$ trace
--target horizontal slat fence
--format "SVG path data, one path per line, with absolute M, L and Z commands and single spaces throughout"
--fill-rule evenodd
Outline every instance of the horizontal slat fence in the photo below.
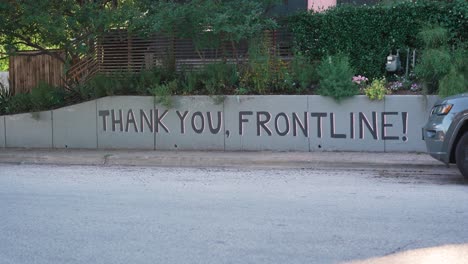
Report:
M 114 30 L 104 35 L 98 39 L 97 49 L 98 71 L 101 73 L 108 74 L 118 72 L 137 72 L 157 66 L 172 66 L 179 70 L 182 68 L 197 68 L 203 65 L 211 63 L 224 61 L 231 62 L 240 62 L 248 59 L 248 46 L 247 41 L 242 41 L 238 43 L 224 42 L 217 48 L 209 48 L 197 49 L 194 42 L 190 39 L 181 39 L 163 35 L 164 34 L 155 34 L 146 38 L 129 35 L 126 30 Z M 271 52 L 286 59 L 292 57 L 292 38 L 290 33 L 284 30 L 278 30 L 265 32 L 268 46 Z
M 72 83 L 82 83 L 97 73 L 101 74 L 134 73 L 160 66 L 173 67 L 177 70 L 198 68 L 204 65 L 217 62 L 240 63 L 248 60 L 248 44 L 246 40 L 235 44 L 228 42 L 224 42 L 217 48 L 196 49 L 194 41 L 190 39 L 180 39 L 160 34 L 156 34 L 146 37 L 141 37 L 129 34 L 125 29 L 110 31 L 97 39 L 93 50 L 90 54 L 74 61 L 65 76 L 63 62 L 52 56 L 35 51 L 22 52 L 10 57 L 10 70 L 11 88 L 14 94 L 29 92 L 41 82 L 56 86 L 61 86 Z M 292 36 L 287 30 L 265 31 L 266 44 L 270 52 L 280 57 L 284 60 L 289 60 L 292 56 Z M 53 51 L 59 54 L 59 51 Z

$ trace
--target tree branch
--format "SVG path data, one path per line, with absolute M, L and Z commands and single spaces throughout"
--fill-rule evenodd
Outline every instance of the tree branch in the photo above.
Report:
M 20 34 L 14 32 L 4 31 L 2 31 L 6 34 L 14 37 L 22 41 L 20 42 L 16 42 L 23 44 L 32 48 L 38 49 L 42 54 L 46 54 L 55 58 L 64 63 L 65 63 L 65 59 L 57 53 L 53 52 L 52 52 L 46 48 L 43 47 L 33 42 L 28 38 Z

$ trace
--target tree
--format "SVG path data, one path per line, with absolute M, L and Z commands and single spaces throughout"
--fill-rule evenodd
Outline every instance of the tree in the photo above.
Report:
M 125 10 L 132 6 L 133 1 L 98 0 L 2 0 L 0 5 L 0 47 L 1 55 L 6 56 L 14 54 L 19 50 L 27 49 L 40 51 L 40 54 L 48 54 L 64 62 L 68 62 L 73 58 L 77 58 L 91 50 L 95 37 L 110 28 L 122 26 L 127 22 Z M 49 50 L 54 48 L 62 50 L 66 56 L 63 57 Z
M 204 0 L 182 1 L 160 1 L 142 0 L 137 2 L 140 12 L 144 16 L 137 17 L 129 22 L 129 30 L 149 34 L 156 32 L 162 32 L 172 37 L 187 38 L 194 40 L 195 47 L 198 51 L 204 48 L 220 48 L 222 43 L 228 42 L 232 44 L 233 48 L 242 40 L 250 39 L 260 34 L 267 29 L 271 29 L 276 27 L 276 23 L 272 18 L 265 16 L 271 6 L 278 1 L 274 0 Z

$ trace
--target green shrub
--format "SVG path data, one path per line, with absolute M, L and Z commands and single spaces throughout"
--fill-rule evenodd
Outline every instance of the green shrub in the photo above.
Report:
M 468 91 L 467 80 L 463 73 L 461 73 L 455 68 L 457 67 L 452 66 L 448 74 L 441 79 L 438 93 L 441 98 L 466 92 Z
M 66 92 L 63 90 L 49 85 L 44 83 L 41 83 L 29 93 L 20 93 L 13 96 L 5 90 L 0 89 L 0 114 L 12 114 L 28 112 L 33 112 L 48 110 L 57 108 L 62 106 L 66 104 L 65 98 Z
M 318 84 L 319 78 L 317 71 L 318 63 L 309 62 L 311 61 L 300 53 L 295 55 L 291 63 L 291 73 L 294 84 L 297 84 L 303 91 L 310 88 L 314 84 Z
M 92 77 L 85 85 L 88 86 L 85 90 L 86 92 L 90 92 L 90 98 L 98 98 L 106 96 L 110 96 L 114 95 L 123 94 L 122 84 L 117 80 L 122 76 L 110 76 L 99 74 Z
M 269 51 L 267 43 L 264 38 L 257 38 L 252 40 L 249 44 L 249 59 L 248 64 L 242 66 L 240 70 L 241 74 L 239 86 L 244 89 L 248 90 L 256 94 L 268 94 L 270 89 L 269 85 L 271 73 L 270 70 L 270 63 L 271 55 Z
M 391 93 L 389 92 L 391 91 L 386 88 L 386 81 L 385 77 L 380 79 L 374 79 L 370 85 L 364 89 L 364 93 L 368 96 L 370 100 L 383 100 L 383 99 L 385 95 Z
M 204 78 L 201 80 L 208 95 L 218 95 L 226 93 L 226 91 L 231 90 L 238 81 L 237 69 L 235 65 L 231 64 L 221 63 L 214 64 L 209 64 L 205 66 L 200 75 Z
M 452 63 L 452 57 L 448 45 L 448 32 L 446 29 L 439 26 L 428 25 L 418 35 L 424 44 L 425 48 L 422 52 L 420 62 L 416 65 L 415 72 L 418 77 L 423 80 L 427 88 L 427 92 L 432 94 L 436 92 L 438 88 L 439 82 L 450 70 Z
M 181 93 L 183 95 L 190 95 L 195 94 L 203 89 L 203 84 L 201 80 L 201 76 L 198 71 L 189 70 L 191 71 L 189 71 L 185 70 L 181 73 L 180 77 Z
M 53 109 L 64 105 L 65 103 L 64 99 L 65 95 L 64 90 L 51 86 L 45 83 L 40 83 L 37 87 L 32 90 L 29 96 L 31 101 L 32 108 L 29 110 L 34 111 L 40 111 Z
M 403 1 L 390 6 L 377 5 L 373 6 L 341 5 L 319 13 L 306 12 L 290 17 L 289 28 L 293 33 L 296 50 L 311 60 L 319 60 L 328 54 L 336 54 L 340 52 L 350 55 L 350 61 L 357 73 L 371 78 L 375 78 L 385 75 L 385 60 L 390 51 L 398 49 L 403 50 L 409 47 L 421 50 L 423 43 L 416 37 L 425 24 L 438 24 L 448 29 L 450 44 L 460 43 L 468 41 L 468 2 L 464 0 L 449 1 Z
M 10 90 L 9 90 L 0 83 L 0 115 L 3 115 L 8 113 L 7 110 L 9 106 L 9 102 L 12 96 Z
M 165 77 L 161 69 L 160 69 L 156 67 L 155 68 L 148 70 L 143 71 L 137 74 L 134 74 L 129 82 L 129 86 L 132 87 L 131 91 L 129 92 L 133 92 L 138 95 L 148 95 L 149 93 L 149 88 L 155 84 L 157 84 L 161 83 L 161 79 Z
M 439 90 L 439 95 L 443 96 L 458 91 L 463 91 L 466 86 L 464 79 L 464 75 L 466 72 L 466 67 L 467 53 L 465 48 L 466 44 L 461 43 L 457 46 L 453 45 L 449 48 L 449 34 L 447 30 L 439 26 L 427 26 L 420 32 L 419 36 L 424 43 L 426 48 L 422 51 L 422 55 L 420 61 L 416 66 L 416 75 L 425 83 L 428 93 L 435 93 Z M 453 85 L 455 87 L 448 87 Z
M 16 94 L 10 98 L 6 107 L 5 112 L 7 114 L 13 114 L 20 113 L 29 112 L 33 109 L 33 105 L 31 99 L 30 94 L 18 93 L 20 94 Z
M 338 100 L 343 98 L 359 94 L 359 88 L 352 83 L 352 78 L 354 74 L 349 62 L 349 58 L 344 55 L 340 54 L 338 55 L 325 57 L 321 62 L 318 68 L 319 83 L 319 87 L 318 94 L 325 96 L 330 96 Z
M 161 84 L 157 84 L 153 85 L 150 89 L 150 93 L 154 96 L 155 102 L 155 103 L 160 104 L 161 104 L 167 108 L 172 108 L 173 106 L 173 101 L 171 96 L 175 93 L 173 92 L 176 91 L 178 86 L 177 81 L 169 81 L 171 82 Z

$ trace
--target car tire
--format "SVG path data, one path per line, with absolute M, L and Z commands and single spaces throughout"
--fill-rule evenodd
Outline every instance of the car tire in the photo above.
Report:
M 462 174 L 467 180 L 468 178 L 468 132 L 466 132 L 460 139 L 456 147 L 455 154 L 455 158 L 457 166 Z

